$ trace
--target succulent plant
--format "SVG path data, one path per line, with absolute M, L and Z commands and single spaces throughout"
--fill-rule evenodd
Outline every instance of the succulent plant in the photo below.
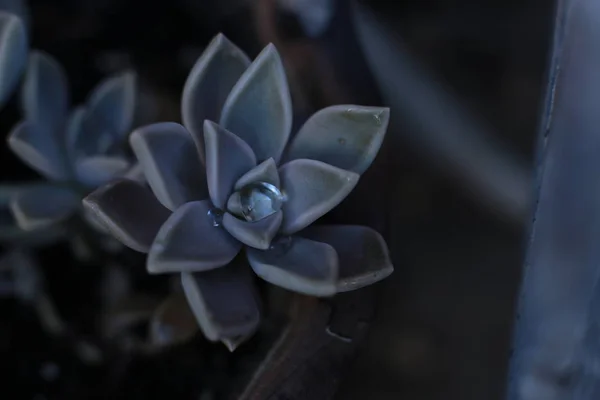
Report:
M 132 126 L 135 100 L 135 75 L 129 71 L 110 77 L 99 84 L 92 92 L 85 104 L 70 110 L 67 77 L 61 65 L 49 55 L 40 51 L 31 51 L 22 88 L 21 103 L 24 120 L 17 124 L 8 137 L 8 146 L 23 162 L 47 178 L 48 182 L 37 183 L 23 190 L 18 190 L 11 199 L 10 207 L 19 228 L 29 231 L 47 227 L 71 217 L 80 207 L 82 197 L 98 186 L 117 176 L 136 176 L 137 167 L 123 145 Z
M 325 108 L 308 119 L 288 145 L 292 123 L 292 106 L 284 69 L 275 47 L 269 44 L 252 63 L 245 54 L 222 35 L 218 35 L 202 54 L 189 75 L 182 96 L 182 125 L 172 122 L 157 123 L 139 128 L 130 135 L 130 143 L 150 186 L 125 179 L 114 181 L 96 190 L 84 199 L 84 203 L 122 243 L 137 251 L 148 253 L 147 268 L 150 273 L 181 273 L 183 287 L 189 304 L 205 336 L 211 341 L 221 340 L 231 349 L 253 333 L 260 320 L 259 306 L 252 287 L 247 265 L 262 279 L 289 290 L 313 296 L 331 296 L 338 292 L 356 289 L 383 279 L 393 271 L 386 244 L 380 235 L 368 227 L 339 225 L 309 226 L 340 203 L 355 186 L 378 152 L 387 128 L 389 110 L 385 108 L 344 105 Z M 243 247 L 246 257 L 237 255 Z

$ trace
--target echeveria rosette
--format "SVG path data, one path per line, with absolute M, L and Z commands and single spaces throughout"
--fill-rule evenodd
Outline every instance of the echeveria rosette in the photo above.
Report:
M 71 110 L 67 77 L 61 65 L 49 55 L 40 51 L 34 51 L 30 54 L 21 94 L 21 103 L 24 119 L 16 125 L 8 137 L 8 146 L 23 162 L 47 178 L 48 183 L 35 185 L 27 190 L 21 190 L 12 197 L 10 207 L 20 228 L 27 230 L 34 230 L 52 225 L 70 217 L 81 208 L 81 198 L 92 190 L 116 177 L 132 175 L 137 170 L 132 157 L 126 154 L 124 145 L 133 122 L 135 95 L 135 76 L 129 71 L 106 79 L 95 88 L 84 105 L 80 105 Z
M 329 107 L 313 115 L 288 145 L 292 123 L 291 101 L 284 70 L 276 49 L 269 44 L 251 64 L 245 54 L 220 34 L 213 40 L 190 73 L 183 93 L 182 108 L 184 126 L 170 122 L 154 124 L 137 129 L 130 137 L 131 146 L 145 174 L 148 186 L 129 180 L 115 181 L 89 195 L 83 202 L 119 240 L 133 249 L 148 253 L 147 268 L 152 273 L 181 273 L 184 292 L 203 332 L 208 339 L 224 341 L 231 349 L 256 330 L 260 317 L 259 307 L 245 265 L 249 264 L 257 275 L 269 282 L 293 291 L 314 296 L 331 296 L 338 292 L 356 289 L 383 279 L 393 271 L 385 242 L 377 232 L 362 226 L 309 226 L 340 203 L 354 187 L 377 153 L 387 128 L 389 110 L 384 108 L 349 105 Z

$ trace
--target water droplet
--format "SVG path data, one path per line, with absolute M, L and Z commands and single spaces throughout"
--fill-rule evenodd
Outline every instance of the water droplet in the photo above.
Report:
M 268 251 L 272 252 L 276 256 L 282 256 L 287 253 L 290 248 L 292 244 L 292 236 L 280 236 L 272 241 Z
M 245 186 L 239 191 L 242 210 L 242 214 L 246 220 L 252 222 L 260 220 L 269 216 L 280 210 L 283 202 L 284 198 L 280 190 L 275 186 L 266 182 L 256 182 Z
M 223 217 L 223 211 L 217 208 L 213 208 L 207 212 L 208 217 L 210 218 L 214 227 L 217 227 L 221 226 Z

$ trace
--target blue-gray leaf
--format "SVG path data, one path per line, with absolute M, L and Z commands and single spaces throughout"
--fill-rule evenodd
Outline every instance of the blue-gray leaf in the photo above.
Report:
M 40 185 L 40 186 L 21 191 L 16 197 L 11 200 L 10 206 L 14 216 L 19 226 L 25 230 L 34 230 L 47 227 L 60 222 L 70 217 L 78 208 L 81 202 L 77 193 L 67 188 L 50 185 Z
M 219 34 L 210 43 L 192 69 L 185 84 L 182 96 L 182 120 L 185 127 L 197 137 L 202 138 L 204 120 L 219 121 L 223 106 L 231 90 L 251 62 L 246 54 L 231 42 L 224 35 Z M 200 160 L 204 160 L 203 146 L 200 150 Z M 199 144 L 204 145 L 201 139 Z
M 209 271 L 197 273 L 182 273 L 182 285 L 189 305 L 196 318 L 201 329 L 207 339 L 213 341 L 232 338 L 240 336 L 247 337 L 257 329 L 260 321 L 260 314 L 258 300 L 252 286 L 252 282 L 246 274 L 235 265 L 230 264 L 224 267 Z
M 24 82 L 21 91 L 21 104 L 26 120 L 38 126 L 50 135 L 54 135 L 57 140 L 64 140 L 63 130 L 67 119 L 69 104 L 68 81 L 63 67 L 51 56 L 44 52 L 36 50 L 30 53 Z
M 334 166 L 361 174 L 371 165 L 381 146 L 386 132 L 389 120 L 389 109 L 380 107 L 369 107 L 354 105 L 337 105 L 322 109 L 309 118 L 292 141 L 286 155 L 287 160 L 304 158 L 322 161 Z
M 299 235 L 319 242 L 326 243 L 333 247 L 338 254 L 340 267 L 337 288 L 338 293 L 359 289 L 382 280 L 393 272 L 393 267 L 385 241 L 379 233 L 369 227 L 352 225 L 321 225 L 319 226 L 312 226 L 302 231 Z
M 242 138 L 254 151 L 259 163 L 271 157 L 278 162 L 288 140 L 292 125 L 292 104 L 285 71 L 278 53 L 274 46 L 270 44 L 262 51 L 248 68 L 233 88 L 224 105 L 220 121 L 220 125 Z
M 5 12 L 0 12 L 0 106 L 4 105 L 15 89 L 22 75 L 27 60 L 28 42 L 26 30 L 22 20 L 16 15 Z
M 101 128 L 112 133 L 117 141 L 128 133 L 132 127 L 135 113 L 136 89 L 136 75 L 130 71 L 126 71 L 108 78 L 98 84 L 91 94 L 86 105 L 90 116 L 95 124 L 99 124 Z
M 7 139 L 10 149 L 26 164 L 50 179 L 63 180 L 69 178 L 69 171 L 59 145 L 55 137 L 45 130 L 40 129 L 38 126 L 28 122 L 21 122 L 14 127 Z
M 133 151 L 146 177 L 148 183 L 157 198 L 164 206 L 173 211 L 183 204 L 195 200 L 203 200 L 208 197 L 206 182 L 206 175 L 197 152 L 196 146 L 189 132 L 181 125 L 171 122 L 164 122 L 144 126 L 137 129 L 131 134 L 129 140 Z
M 281 230 L 284 234 L 289 235 L 295 233 L 311 224 L 335 207 L 352 191 L 359 179 L 359 175 L 353 172 L 344 170 L 316 160 L 298 159 L 283 165 L 279 170 L 282 188 L 288 198 L 282 207 L 284 215 Z
M 190 272 L 205 271 L 221 267 L 227 264 L 237 255 L 241 248 L 241 244 L 235 239 L 222 227 L 215 223 L 210 214 L 212 207 L 209 200 L 202 201 L 192 201 L 181 206 L 167 219 L 158 232 L 150 249 L 147 261 L 147 268 L 149 272 L 154 274 L 178 272 Z
M 0 242 L 8 242 L 22 246 L 29 246 L 44 245 L 52 243 L 61 238 L 64 232 L 63 228 L 55 226 L 44 229 L 39 229 L 32 231 L 27 231 L 20 228 L 17 224 L 10 208 L 10 201 L 18 195 L 21 191 L 40 186 L 46 184 L 42 182 L 29 182 L 25 183 L 20 183 L 4 185 L 0 185 Z
M 263 279 L 275 285 L 300 293 L 312 296 L 330 296 L 336 294 L 339 262 L 335 249 L 330 245 L 295 236 L 289 243 L 289 247 L 282 250 L 278 249 L 278 245 L 274 244 L 272 249 L 265 251 L 247 248 L 248 261 L 256 274 Z

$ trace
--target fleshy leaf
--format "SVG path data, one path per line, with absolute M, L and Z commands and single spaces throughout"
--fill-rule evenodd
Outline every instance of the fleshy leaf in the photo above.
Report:
M 235 182 L 247 172 L 256 166 L 256 158 L 251 148 L 242 139 L 213 122 L 206 120 L 204 127 L 204 136 L 206 155 L 206 167 L 208 188 L 212 202 L 217 207 L 223 209 L 225 206 L 229 196 L 232 193 Z
M 393 267 L 385 240 L 378 232 L 368 227 L 352 225 L 325 225 L 310 227 L 299 234 L 304 237 L 331 245 L 338 254 L 340 267 L 339 271 L 338 292 L 344 292 L 358 289 L 367 286 L 384 279 L 393 272 Z
M 280 181 L 276 163 L 273 158 L 269 158 L 258 165 L 243 175 L 235 184 L 234 189 L 238 190 L 249 184 L 257 182 L 266 182 L 278 187 L 280 186 Z
M 308 119 L 293 139 L 287 152 L 287 159 L 312 159 L 321 161 L 340 168 L 361 174 L 369 167 L 376 156 L 383 141 L 389 121 L 389 108 L 369 107 L 353 105 L 336 105 L 320 110 Z
M 251 282 L 245 274 L 232 264 L 228 266 L 210 271 L 198 273 L 182 273 L 182 284 L 189 304 L 203 333 L 208 340 L 214 341 L 238 337 L 249 337 L 258 327 L 260 320 L 259 306 Z
M 292 125 L 292 105 L 285 71 L 278 53 L 273 44 L 269 44 L 257 57 L 244 73 L 231 91 L 224 105 L 220 121 L 220 125 L 239 136 L 251 146 L 259 162 L 272 157 L 277 163 L 288 141 Z
M 69 178 L 69 172 L 57 142 L 47 131 L 40 129 L 36 125 L 23 121 L 16 125 L 10 133 L 7 139 L 9 148 L 26 164 L 44 176 L 50 179 L 63 180 Z
M 135 181 L 123 179 L 112 182 L 94 191 L 83 200 L 84 206 L 96 216 L 113 236 L 125 245 L 139 252 L 147 253 L 153 241 L 160 228 L 170 215 L 170 211 L 160 204 L 147 186 Z
M 144 172 L 147 181 L 159 201 L 166 207 L 173 211 L 186 202 L 197 200 L 202 200 L 208 197 L 204 169 L 199 159 L 195 144 L 187 130 L 180 124 L 169 122 L 148 125 L 137 129 L 130 135 L 130 144 Z
M 25 182 L 27 183 L 6 184 L 0 185 L 0 241 L 4 242 L 7 241 L 14 244 L 33 246 L 50 244 L 60 239 L 64 233 L 64 227 L 54 225 L 43 229 L 37 229 L 33 231 L 28 231 L 21 229 L 18 225 L 10 208 L 10 204 L 11 200 L 18 196 L 22 191 L 48 184 L 44 182 Z
M 251 247 L 264 250 L 268 249 L 272 240 L 277 233 L 281 224 L 283 213 L 279 211 L 258 221 L 250 222 L 239 219 L 229 213 L 225 213 L 223 217 L 223 227 L 234 237 L 241 242 Z
M 21 228 L 25 230 L 33 230 L 44 228 L 67 219 L 76 212 L 80 204 L 80 199 L 77 193 L 67 188 L 49 185 L 41 185 L 20 192 L 16 197 L 11 200 L 10 207 L 16 221 Z
M 91 121 L 112 134 L 116 140 L 120 140 L 124 135 L 128 134 L 134 121 L 136 94 L 136 75 L 130 71 L 125 71 L 105 79 L 96 86 L 90 96 L 86 104 Z
M 27 30 L 29 26 L 30 20 L 30 12 L 28 8 L 25 0 L 0 0 L 0 11 L 6 12 L 14 15 L 20 18 L 25 27 L 25 30 Z
M 188 304 L 186 297 L 183 293 L 179 292 L 170 296 L 161 304 L 152 317 L 150 324 L 150 330 L 149 334 L 151 343 L 158 346 L 169 346 L 185 342 L 192 338 L 199 330 L 197 321 Z
M 273 284 L 292 291 L 313 296 L 331 296 L 337 292 L 336 286 L 338 274 L 338 257 L 334 248 L 330 245 L 299 237 L 279 239 L 284 243 L 274 242 L 271 249 L 264 251 L 247 248 L 248 259 L 253 270 L 261 278 Z
M 116 157 L 98 155 L 79 159 L 76 163 L 76 171 L 78 179 L 87 187 L 97 187 L 106 183 L 115 178 L 122 176 L 129 168 L 130 163 L 125 158 L 114 156 Z
M 227 202 L 226 209 L 228 212 L 238 217 L 243 218 L 244 218 L 243 211 L 243 206 L 241 202 L 241 197 L 239 191 L 235 191 L 237 192 L 232 193 Z
M 27 61 L 28 43 L 26 28 L 22 20 L 17 16 L 8 12 L 0 11 L 0 106 L 3 106 L 12 94 L 18 83 L 24 70 Z
M 298 159 L 283 165 L 279 170 L 282 188 L 287 200 L 283 205 L 284 218 L 281 228 L 282 233 L 289 235 L 306 227 L 338 205 L 352 190 L 358 182 L 359 175 L 353 172 L 347 171 L 316 160 Z
M 224 266 L 230 262 L 237 254 L 241 247 L 241 243 L 234 239 L 209 213 L 213 209 L 209 200 L 186 203 L 177 209 L 161 227 L 150 249 L 147 262 L 147 268 L 150 273 L 189 272 L 204 271 Z
M 30 53 L 24 81 L 22 86 L 21 99 L 23 112 L 25 116 L 25 120 L 37 126 L 44 134 L 49 135 L 62 146 L 64 138 L 64 130 L 69 110 L 69 92 L 67 76 L 61 64 L 50 55 L 44 52 L 36 50 Z
M 244 52 L 232 43 L 224 36 L 220 34 L 214 38 L 194 65 L 185 83 L 182 96 L 182 120 L 185 127 L 196 136 L 200 138 L 199 143 L 200 147 L 199 152 L 202 161 L 204 161 L 204 153 L 203 128 L 204 120 L 218 121 L 221 115 L 222 108 L 229 93 L 251 62 Z

